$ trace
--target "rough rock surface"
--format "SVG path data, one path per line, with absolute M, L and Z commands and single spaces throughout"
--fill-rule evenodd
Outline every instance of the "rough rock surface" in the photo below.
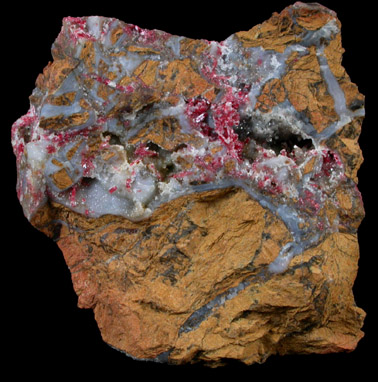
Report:
M 52 47 L 53 60 L 38 77 L 28 113 L 13 124 L 12 139 L 18 170 L 17 192 L 25 214 L 34 226 L 56 240 L 69 267 L 80 307 L 92 309 L 105 342 L 135 358 L 180 364 L 202 360 L 215 366 L 234 358 L 248 364 L 265 361 L 271 354 L 340 352 L 353 350 L 363 335 L 361 329 L 365 313 L 355 305 L 352 288 L 356 276 L 359 251 L 356 232 L 365 212 L 356 183 L 362 156 L 357 142 L 364 113 L 364 98 L 342 68 L 341 25 L 334 12 L 317 4 L 296 3 L 246 32 L 239 32 L 220 43 L 175 36 L 158 30 L 146 30 L 114 19 L 98 17 L 64 18 L 62 30 Z

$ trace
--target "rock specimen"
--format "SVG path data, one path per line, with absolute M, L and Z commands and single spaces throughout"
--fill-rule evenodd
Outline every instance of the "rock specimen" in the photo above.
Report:
M 359 341 L 365 313 L 355 305 L 352 290 L 359 254 L 357 230 L 365 211 L 356 183 L 362 156 L 357 142 L 364 113 L 364 99 L 341 65 L 341 25 L 334 12 L 318 4 L 297 3 L 250 30 L 234 34 L 222 42 L 188 39 L 98 16 L 64 19 L 62 29 L 52 48 L 53 60 L 38 77 L 28 113 L 13 124 L 12 139 L 18 170 L 17 193 L 26 216 L 34 226 L 56 240 L 71 271 L 79 307 L 92 309 L 105 342 L 135 358 L 179 364 L 201 360 L 217 366 L 227 359 L 238 359 L 246 363 L 263 362 L 270 354 L 339 352 L 353 350 Z

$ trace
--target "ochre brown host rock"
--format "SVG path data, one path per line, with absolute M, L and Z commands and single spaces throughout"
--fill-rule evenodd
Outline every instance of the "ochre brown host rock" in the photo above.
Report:
M 362 156 L 357 142 L 364 114 L 364 99 L 341 65 L 341 25 L 334 12 L 318 4 L 297 3 L 250 30 L 234 34 L 222 42 L 188 39 L 157 30 L 148 30 L 110 18 L 98 17 L 64 18 L 62 29 L 52 48 L 53 60 L 38 77 L 28 113 L 12 125 L 12 140 L 18 168 L 17 194 L 26 216 L 34 226 L 56 240 L 71 271 L 79 307 L 92 309 L 105 342 L 135 358 L 178 364 L 200 361 L 219 366 L 227 359 L 237 359 L 248 364 L 265 361 L 271 354 L 340 352 L 353 350 L 363 335 L 361 329 L 365 313 L 355 305 L 352 288 L 356 276 L 359 253 L 357 230 L 365 212 L 356 183 Z

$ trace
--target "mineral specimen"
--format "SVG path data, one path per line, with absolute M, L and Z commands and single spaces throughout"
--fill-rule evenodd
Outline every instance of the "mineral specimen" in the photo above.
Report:
M 341 25 L 334 12 L 318 4 L 297 3 L 250 30 L 234 34 L 222 42 L 189 39 L 103 17 L 65 17 L 61 32 L 52 47 L 53 60 L 38 77 L 28 113 L 12 125 L 12 141 L 18 169 L 17 194 L 26 216 L 34 226 L 56 240 L 69 267 L 80 307 L 92 309 L 105 342 L 135 358 L 180 364 L 201 360 L 218 366 L 226 359 L 238 359 L 246 363 L 263 362 L 270 354 L 339 352 L 353 350 L 362 336 L 361 330 L 365 313 L 355 305 L 352 289 L 357 270 L 358 253 L 357 230 L 365 211 L 356 183 L 362 156 L 357 142 L 364 113 L 364 99 L 341 65 Z

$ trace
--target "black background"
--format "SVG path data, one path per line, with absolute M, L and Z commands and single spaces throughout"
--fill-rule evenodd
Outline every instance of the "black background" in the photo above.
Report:
M 143 28 L 163 30 L 173 34 L 219 41 L 240 30 L 247 30 L 270 17 L 273 12 L 280 12 L 290 1 L 249 1 L 203 2 L 185 1 L 148 3 L 140 1 L 111 1 L 89 6 L 78 2 L 58 1 L 45 4 L 34 2 L 28 6 L 8 3 L 9 8 L 2 14 L 2 115 L 6 118 L 1 129 L 2 138 L 1 149 L 3 208 L 1 213 L 3 226 L 1 241 L 2 269 L 2 346 L 5 353 L 5 365 L 15 376 L 23 374 L 32 377 L 49 377 L 53 380 L 64 373 L 89 377 L 106 375 L 109 380 L 116 378 L 132 378 L 132 373 L 137 372 L 140 379 L 152 372 L 157 378 L 202 376 L 207 378 L 248 376 L 252 378 L 288 377 L 295 378 L 347 376 L 357 371 L 366 375 L 374 366 L 371 355 L 376 355 L 375 342 L 377 316 L 375 310 L 377 289 L 375 273 L 377 252 L 374 239 L 375 215 L 374 207 L 376 164 L 375 152 L 374 89 L 376 81 L 374 53 L 377 33 L 371 2 L 321 1 L 322 4 L 336 11 L 342 23 L 342 37 L 345 50 L 343 64 L 352 80 L 366 97 L 366 116 L 360 141 L 365 160 L 359 172 L 359 186 L 365 204 L 366 216 L 359 230 L 359 238 L 361 253 L 359 273 L 354 288 L 356 303 L 367 312 L 364 329 L 365 335 L 354 352 L 349 353 L 322 355 L 271 357 L 262 365 L 247 366 L 236 362 L 222 368 L 212 369 L 200 365 L 174 366 L 135 361 L 112 349 L 103 342 L 91 311 L 77 308 L 77 297 L 73 290 L 69 271 L 56 244 L 32 227 L 24 217 L 15 192 L 16 173 L 15 162 L 10 143 L 10 128 L 13 122 L 29 109 L 28 97 L 32 92 L 37 76 L 51 59 L 50 48 L 60 30 L 62 17 L 98 15 L 118 18 Z

